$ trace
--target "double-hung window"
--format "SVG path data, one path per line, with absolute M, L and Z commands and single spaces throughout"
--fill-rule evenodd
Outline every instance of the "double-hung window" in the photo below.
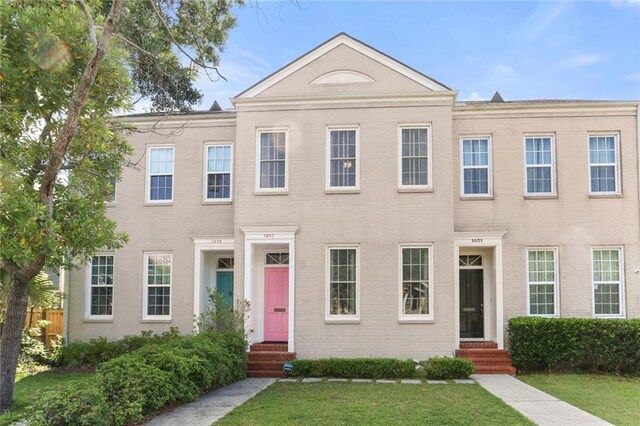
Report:
M 168 253 L 146 253 L 144 257 L 145 258 L 144 309 L 143 319 L 171 319 L 171 295 L 172 273 L 172 255 Z
M 620 317 L 624 316 L 623 290 L 623 252 L 621 247 L 616 247 L 612 248 L 592 248 L 592 277 L 594 304 L 594 317 Z
M 287 130 L 259 130 L 258 135 L 257 158 L 257 177 L 256 188 L 257 192 L 287 192 Z
M 557 264 L 557 250 L 554 248 L 533 248 L 527 250 L 528 299 L 528 314 L 532 316 L 557 316 L 558 285 Z
M 555 195 L 554 145 L 554 138 L 551 136 L 532 136 L 524 138 L 525 160 L 525 195 L 530 196 Z
M 86 316 L 90 319 L 112 319 L 113 311 L 114 268 L 114 255 L 110 254 L 99 254 L 91 257 L 91 261 L 88 271 L 87 309 Z
M 206 172 L 205 195 L 205 201 L 231 201 L 232 171 L 232 149 L 231 145 L 226 144 L 224 145 L 205 145 L 206 155 Z
M 334 320 L 355 321 L 359 320 L 359 277 L 358 254 L 358 246 L 332 246 L 327 248 L 327 274 L 328 278 L 327 289 L 327 314 L 326 319 L 329 321 Z
M 400 246 L 400 321 L 433 320 L 433 288 L 431 268 L 431 246 Z
M 147 152 L 148 161 L 147 162 L 147 202 L 154 203 L 162 203 L 171 202 L 173 198 L 174 157 L 174 147 L 162 146 L 156 147 L 148 147 Z
M 328 128 L 327 171 L 327 191 L 355 190 L 359 190 L 359 167 L 358 160 L 359 152 L 358 141 L 359 131 L 357 127 L 351 128 Z
M 109 186 L 106 198 L 106 204 L 111 205 L 115 204 L 116 200 L 116 190 L 117 182 L 115 178 L 109 178 L 108 180 L 108 184 Z
M 422 189 L 427 190 L 432 188 L 431 179 L 431 158 L 430 127 L 425 125 L 420 126 L 399 126 L 399 188 L 408 190 L 415 189 Z
M 463 197 L 484 197 L 492 195 L 491 145 L 491 141 L 489 137 L 480 137 L 476 138 L 465 138 L 461 139 L 461 192 Z
M 589 162 L 590 184 L 590 193 L 595 194 L 618 194 L 621 192 L 619 178 L 619 159 L 617 135 L 589 135 Z

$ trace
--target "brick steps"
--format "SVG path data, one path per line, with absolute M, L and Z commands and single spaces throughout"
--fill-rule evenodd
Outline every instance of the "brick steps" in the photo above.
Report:
M 516 370 L 512 365 L 511 359 L 507 350 L 497 349 L 497 344 L 494 342 L 461 342 L 460 347 L 456 352 L 456 357 L 468 359 L 473 362 L 476 369 L 476 374 L 505 374 L 516 375 Z
M 283 378 L 287 376 L 283 371 L 284 362 L 295 359 L 296 355 L 292 352 L 288 352 L 288 345 L 277 343 L 260 343 L 251 345 L 248 353 L 247 372 L 247 377 L 262 377 Z

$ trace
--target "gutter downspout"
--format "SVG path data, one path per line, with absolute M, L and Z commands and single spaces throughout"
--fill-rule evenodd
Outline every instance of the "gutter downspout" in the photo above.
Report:
M 66 269 L 62 269 L 64 276 L 64 281 L 65 299 L 63 300 L 64 306 L 63 310 L 64 318 L 64 328 L 63 332 L 65 343 L 65 347 L 68 347 L 69 343 L 69 310 L 71 290 L 71 275 L 70 271 Z

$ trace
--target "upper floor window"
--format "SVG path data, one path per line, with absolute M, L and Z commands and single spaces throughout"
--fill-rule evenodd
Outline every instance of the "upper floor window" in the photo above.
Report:
M 168 147 L 149 147 L 147 151 L 148 156 L 147 169 L 147 202 L 171 202 L 173 198 L 174 153 L 174 147 Z
M 110 319 L 113 314 L 114 267 L 114 255 L 110 254 L 92 255 L 89 270 L 87 297 L 87 318 L 98 319 Z
M 258 166 L 257 177 L 258 175 L 257 190 L 260 192 L 282 192 L 287 190 L 287 132 L 283 130 L 270 130 L 268 131 L 258 131 Z
M 432 289 L 430 252 L 431 247 L 401 246 L 400 251 L 401 262 L 400 283 L 401 289 L 400 293 L 401 297 L 400 304 L 400 320 L 429 320 L 433 319 L 433 304 Z
M 231 199 L 232 161 L 232 149 L 231 145 L 206 145 L 206 176 L 205 201 L 215 201 L 220 200 L 227 201 Z
M 620 193 L 619 172 L 619 162 L 617 135 L 589 135 L 589 157 L 590 179 L 590 192 L 595 194 Z
M 594 308 L 594 316 L 599 317 L 620 317 L 624 316 L 623 290 L 623 270 L 622 247 L 615 247 L 613 248 L 594 248 L 592 251 L 592 276 Z
M 115 178 L 110 178 L 108 179 L 109 187 L 106 198 L 106 202 L 109 204 L 115 204 L 116 200 L 116 188 L 117 182 Z
M 333 247 L 327 247 L 328 266 L 327 301 L 327 320 L 359 320 L 359 297 L 358 246 L 335 246 Z
M 401 126 L 399 129 L 399 158 L 400 162 L 399 167 L 399 187 L 402 189 L 431 189 L 431 163 L 430 130 L 429 126 Z
M 549 136 L 535 136 L 531 137 L 525 137 L 525 178 L 526 184 L 525 195 L 551 195 L 555 194 L 554 146 L 553 145 L 553 137 Z
M 359 152 L 358 143 L 358 128 L 330 128 L 328 131 L 327 190 L 357 190 L 359 186 L 359 173 L 358 156 Z
M 145 260 L 144 311 L 143 319 L 171 319 L 171 295 L 172 273 L 172 255 L 168 253 L 145 253 Z
M 536 249 L 527 249 L 528 295 L 528 314 L 535 316 L 557 316 L 557 250 L 552 248 L 550 249 Z
M 461 161 L 462 165 L 461 176 L 462 195 L 466 197 L 483 196 L 492 196 L 492 190 L 491 150 L 491 140 L 486 136 L 481 138 L 463 138 L 461 141 Z

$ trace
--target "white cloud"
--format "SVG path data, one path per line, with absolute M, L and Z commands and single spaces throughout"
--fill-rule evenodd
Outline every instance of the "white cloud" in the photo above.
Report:
M 533 40 L 538 38 L 552 22 L 556 20 L 565 9 L 570 6 L 570 2 L 559 2 L 555 3 L 551 2 L 542 2 L 532 14 L 528 16 L 521 26 L 514 35 L 516 37 L 528 40 Z
M 572 69 L 579 68 L 595 64 L 607 60 L 606 56 L 590 53 L 575 53 L 560 62 L 559 66 L 563 69 Z
M 513 68 L 507 65 L 503 64 L 497 64 L 493 69 L 495 73 L 502 75 L 508 75 L 513 74 L 514 70 Z
M 611 0 L 610 2 L 612 6 L 616 8 L 627 7 L 640 7 L 640 0 Z
M 486 100 L 486 98 L 481 95 L 480 92 L 474 91 L 473 90 L 467 99 L 463 99 L 466 100 L 471 101 L 475 101 Z
M 629 80 L 636 81 L 640 81 L 640 72 L 635 73 L 629 74 L 621 78 L 623 80 Z

